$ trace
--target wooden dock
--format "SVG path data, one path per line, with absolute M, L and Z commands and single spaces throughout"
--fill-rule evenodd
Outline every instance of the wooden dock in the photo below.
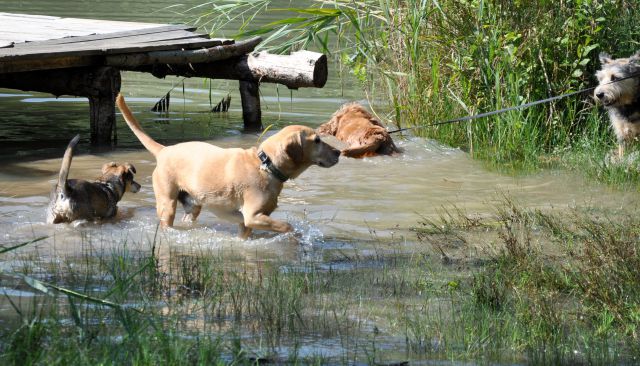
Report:
M 92 144 L 113 144 L 115 120 L 115 97 L 120 90 L 120 70 L 146 72 L 160 78 L 172 75 L 239 80 L 245 129 L 262 129 L 258 86 L 262 82 L 280 83 L 294 89 L 301 87 L 323 87 L 327 79 L 327 57 L 316 52 L 301 51 L 285 56 L 253 51 L 262 40 L 258 37 L 238 42 L 231 39 L 214 39 L 189 26 L 67 18 L 35 15 L 0 13 L 0 88 L 47 92 L 56 95 L 83 96 L 89 98 Z

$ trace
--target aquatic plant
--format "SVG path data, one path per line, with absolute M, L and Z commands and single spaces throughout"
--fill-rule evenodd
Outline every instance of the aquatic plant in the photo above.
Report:
M 315 363 L 382 363 L 441 359 L 515 363 L 554 364 L 633 362 L 640 354 L 637 344 L 640 302 L 638 257 L 640 224 L 635 214 L 591 208 L 550 211 L 527 209 L 505 196 L 490 214 L 478 215 L 456 207 L 442 209 L 439 217 L 427 218 L 416 229 L 424 246 L 405 249 L 398 243 L 373 240 L 374 250 L 325 249 L 322 259 L 309 261 L 250 260 L 233 252 L 182 244 L 158 243 L 164 250 L 132 250 L 126 241 L 102 251 L 100 242 L 87 243 L 83 251 L 45 260 L 32 254 L 28 245 L 4 253 L 3 260 L 11 276 L 2 276 L 2 287 L 19 293 L 4 296 L 15 311 L 0 332 L 0 361 L 4 364 L 94 364 L 98 363 L 173 364 L 251 364 L 268 362 Z M 48 289 L 23 298 L 20 291 L 39 288 L 38 282 Z M 26 275 L 37 282 L 24 283 Z

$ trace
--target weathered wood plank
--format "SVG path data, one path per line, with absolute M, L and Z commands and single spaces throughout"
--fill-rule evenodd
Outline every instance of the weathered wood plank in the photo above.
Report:
M 79 36 L 35 42 L 31 42 L 16 44 L 16 48 L 20 49 L 24 47 L 39 47 L 45 45 L 57 45 L 70 43 L 89 42 L 95 42 L 103 40 L 112 40 L 124 38 L 128 38 L 134 36 L 153 35 L 151 34 L 179 31 L 184 31 L 189 32 L 195 30 L 195 27 L 183 25 L 168 25 L 166 26 L 162 26 L 138 30 L 134 30 L 101 34 L 94 34 L 83 36 Z
M 123 47 L 129 44 L 135 44 L 159 41 L 198 38 L 208 39 L 208 35 L 190 32 L 181 30 L 167 32 L 137 35 L 133 35 L 126 37 L 111 38 L 107 39 L 91 40 L 72 42 L 76 37 L 64 38 L 68 41 L 64 43 L 48 43 L 48 41 L 27 43 L 30 46 L 22 45 L 16 45 L 13 50 L 6 50 L 6 52 L 0 52 L 0 59 L 6 54 L 25 55 L 37 53 L 46 53 L 53 49 L 58 50 L 63 49 L 70 52 L 89 49 L 106 49 Z
M 14 37 L 10 40 L 16 43 L 20 43 L 34 40 L 32 37 L 36 35 L 40 35 L 39 41 L 44 37 L 48 39 L 60 38 L 64 36 L 79 36 L 88 35 L 94 33 L 109 33 L 162 26 L 161 24 L 130 22 L 73 18 L 65 18 L 24 14 L 0 13 L 0 34 L 4 34 L 8 32 L 12 32 Z M 39 30 L 34 35 L 33 30 Z
M 4 74 L 32 71 L 45 70 L 80 67 L 94 65 L 102 65 L 104 57 L 102 56 L 61 56 L 63 57 L 41 58 L 35 58 L 28 60 L 24 60 L 1 62 L 0 60 L 0 78 Z
M 257 45 L 262 41 L 262 37 L 255 37 L 250 39 L 231 44 L 222 45 L 209 48 L 194 50 L 180 50 L 158 51 L 138 53 L 120 54 L 107 57 L 105 61 L 106 65 L 122 68 L 122 69 L 133 68 L 143 65 L 160 64 L 190 64 L 216 61 L 243 55 L 254 50 Z
M 196 37 L 192 38 L 177 40 L 168 40 L 136 43 L 120 45 L 115 45 L 111 48 L 103 47 L 99 49 L 80 47 L 74 48 L 70 45 L 69 47 L 57 47 L 51 46 L 43 48 L 38 48 L 37 53 L 35 50 L 19 54 L 11 54 L 12 48 L 8 48 L 0 49 L 0 63 L 11 61 L 28 60 L 36 58 L 48 57 L 79 56 L 90 56 L 112 54 L 135 52 L 156 51 L 180 48 L 190 49 L 197 48 L 207 48 L 221 45 L 225 41 L 218 39 L 209 39 Z

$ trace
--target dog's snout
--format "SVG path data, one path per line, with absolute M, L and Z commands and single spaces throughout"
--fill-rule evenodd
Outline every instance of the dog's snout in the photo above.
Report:
M 603 99 L 605 97 L 605 93 L 603 92 L 598 92 L 597 91 L 596 96 L 599 99 Z
M 137 193 L 141 189 L 141 185 L 138 183 L 134 181 L 132 181 L 130 187 L 130 191 L 133 193 Z

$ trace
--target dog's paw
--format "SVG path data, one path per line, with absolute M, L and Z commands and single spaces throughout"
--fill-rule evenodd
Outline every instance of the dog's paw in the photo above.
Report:
M 79 220 L 73 221 L 72 226 L 75 228 L 87 226 L 89 223 L 89 221 L 85 219 L 83 219 Z

